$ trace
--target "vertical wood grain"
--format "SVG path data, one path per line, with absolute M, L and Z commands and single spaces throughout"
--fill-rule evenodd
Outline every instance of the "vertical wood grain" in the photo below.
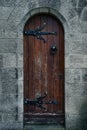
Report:
M 47 35 L 41 36 L 45 38 L 46 42 L 45 44 L 42 40 L 40 40 L 33 36 L 25 36 L 24 34 L 24 98 L 35 99 L 35 98 L 44 94 L 44 92 L 47 92 L 47 95 L 46 100 L 56 100 L 58 101 L 58 105 L 48 104 L 43 105 L 49 110 L 46 112 L 38 107 L 29 105 L 24 105 L 24 114 L 29 115 L 29 114 L 33 116 L 36 114 L 40 113 L 41 117 L 43 114 L 45 118 L 44 112 L 49 117 L 55 113 L 57 115 L 65 114 L 64 113 L 64 31 L 62 26 L 60 22 L 55 18 L 50 15 L 44 14 L 39 14 L 41 15 L 37 15 L 28 20 L 26 24 L 25 25 L 24 30 L 35 30 L 38 26 L 42 26 L 45 22 L 46 24 L 46 25 L 44 29 L 41 31 L 48 32 L 57 32 L 57 34 L 56 36 L 52 35 Z M 50 52 L 50 49 L 52 45 L 56 45 L 57 49 L 57 50 L 56 54 L 52 55 Z M 37 116 L 39 119 L 40 117 L 39 115 L 39 117 Z M 50 116 L 49 114 L 50 112 Z

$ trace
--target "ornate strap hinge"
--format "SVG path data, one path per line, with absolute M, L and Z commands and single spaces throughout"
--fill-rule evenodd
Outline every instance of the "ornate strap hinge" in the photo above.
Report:
M 23 34 L 25 35 L 34 36 L 38 39 L 45 41 L 44 42 L 45 44 L 46 40 L 41 36 L 44 35 L 57 35 L 57 32 L 41 32 L 45 27 L 46 23 L 44 23 L 43 26 L 39 26 L 34 30 L 24 30 Z
M 43 99 L 47 96 L 46 92 L 44 95 L 37 98 L 33 100 L 27 99 L 28 98 L 24 99 L 24 104 L 29 105 L 33 105 L 38 107 L 46 111 L 48 110 L 42 105 L 45 104 L 52 104 L 57 105 L 58 103 L 58 101 L 54 100 L 50 101 L 52 100 L 44 100 L 43 102 Z

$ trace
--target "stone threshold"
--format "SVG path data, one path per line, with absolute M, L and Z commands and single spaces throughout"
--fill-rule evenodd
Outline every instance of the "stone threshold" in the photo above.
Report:
M 65 128 L 59 125 L 25 125 L 23 130 L 65 130 Z

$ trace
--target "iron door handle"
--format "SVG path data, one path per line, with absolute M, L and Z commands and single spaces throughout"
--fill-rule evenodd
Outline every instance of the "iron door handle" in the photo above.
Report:
M 51 45 L 50 52 L 52 55 L 56 54 L 57 50 L 57 49 L 56 45 Z

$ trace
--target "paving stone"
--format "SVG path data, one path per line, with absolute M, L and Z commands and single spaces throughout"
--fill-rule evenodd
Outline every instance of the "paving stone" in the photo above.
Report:
M 34 130 L 66 130 L 64 128 L 59 125 L 26 125 L 25 127 L 24 125 L 24 130 L 29 130 L 27 129 Z

